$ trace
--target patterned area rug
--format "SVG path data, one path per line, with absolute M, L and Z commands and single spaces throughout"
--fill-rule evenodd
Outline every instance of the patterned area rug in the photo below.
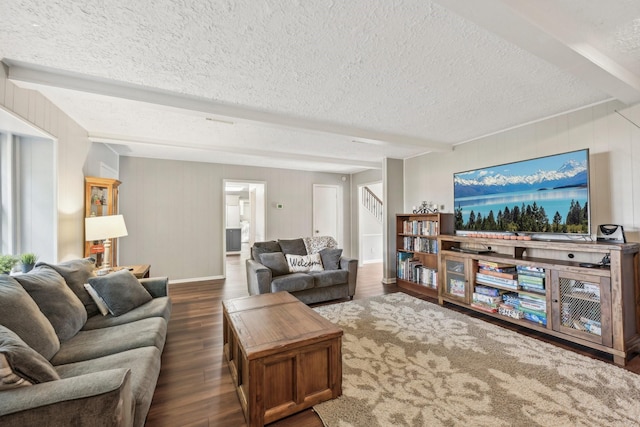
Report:
M 314 308 L 323 316 L 343 328 L 343 397 L 314 406 L 327 427 L 451 426 L 640 426 L 640 376 L 615 366 L 577 354 L 402 293 L 395 294 Z

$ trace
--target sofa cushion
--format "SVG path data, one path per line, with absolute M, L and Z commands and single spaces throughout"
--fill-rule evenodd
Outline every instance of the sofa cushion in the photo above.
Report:
M 303 273 L 292 273 L 286 275 L 280 276 L 271 281 L 271 291 L 276 292 L 283 291 L 294 292 L 314 288 L 314 280 L 309 274 Z
M 146 416 L 149 410 L 160 370 L 161 356 L 161 351 L 154 347 L 143 347 L 89 360 L 59 366 L 55 368 L 63 379 L 125 367 L 131 369 L 131 388 L 135 402 L 134 421 L 133 426 L 139 427 L 144 425 Z M 101 425 L 100 420 L 95 420 L 97 425 Z
M 162 351 L 166 339 L 167 325 L 163 318 L 155 317 L 116 326 L 98 329 L 81 331 L 74 337 L 63 344 L 51 361 L 54 366 L 92 359 L 140 347 L 153 346 Z
M 289 272 L 301 272 L 320 271 L 324 270 L 321 259 L 320 254 L 304 255 L 298 255 L 286 254 L 286 258 L 288 266 Z
M 96 305 L 84 288 L 84 284 L 88 282 L 89 277 L 95 277 L 95 260 L 92 258 L 83 258 L 69 261 L 57 264 L 50 264 L 42 262 L 37 262 L 36 267 L 43 265 L 49 266 L 58 272 L 64 279 L 67 285 L 80 300 L 84 306 L 88 316 L 91 316 L 98 313 L 98 309 Z
M 85 283 L 84 286 L 86 290 L 89 294 L 95 303 L 101 315 L 105 316 L 109 314 L 109 310 L 106 304 L 102 298 L 89 283 Z
M 343 249 L 333 248 L 324 248 L 319 253 L 321 257 L 324 270 L 336 270 L 340 268 L 340 260 L 342 253 Z
M 282 252 L 281 248 L 278 242 L 274 241 L 267 241 L 265 242 L 255 242 L 251 249 L 251 253 L 252 259 L 256 260 L 256 261 L 260 262 L 260 255 L 264 253 L 278 252 Z
M 16 276 L 16 279 L 29 294 L 52 325 L 60 341 L 64 342 L 74 336 L 82 327 L 87 319 L 87 313 L 82 302 L 67 285 L 63 277 L 55 270 L 48 266 L 42 265 L 32 269 L 29 273 Z
M 307 251 L 303 239 L 299 238 L 300 239 L 282 240 L 277 240 L 284 254 L 301 255 L 307 255 Z
M 284 254 L 281 252 L 274 252 L 270 253 L 264 253 L 260 254 L 260 262 L 266 267 L 270 269 L 272 273 L 272 277 L 275 277 L 287 274 L 290 272 L 288 264 Z
M 151 295 L 130 271 L 125 269 L 102 276 L 93 277 L 89 279 L 89 283 L 96 291 L 104 301 L 113 316 L 119 316 L 151 300 Z
M 30 347 L 47 359 L 50 360 L 60 347 L 60 342 L 52 325 L 40 310 L 35 302 L 26 291 L 13 277 L 6 275 L 0 275 L 0 323 L 14 332 Z
M 109 314 L 105 316 L 97 315 L 90 317 L 84 325 L 83 330 L 89 330 L 115 326 L 140 320 L 155 317 L 162 318 L 168 323 L 171 312 L 171 301 L 169 297 L 158 297 L 122 315 L 116 317 Z
M 348 282 L 348 270 L 324 270 L 326 271 L 310 272 L 309 275 L 313 277 L 315 287 L 325 287 L 343 284 Z
M 58 374 L 50 363 L 40 354 L 28 346 L 19 336 L 9 329 L 0 324 L 0 390 L 56 380 L 60 378 Z

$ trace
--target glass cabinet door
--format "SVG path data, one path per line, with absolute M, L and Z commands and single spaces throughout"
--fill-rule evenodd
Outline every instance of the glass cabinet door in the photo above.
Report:
M 444 274 L 444 282 L 442 288 L 442 297 L 455 299 L 468 303 L 470 293 L 469 292 L 469 282 L 467 278 L 467 272 L 466 259 L 452 256 L 444 256 L 444 265 L 445 269 Z
M 85 177 L 85 217 L 90 217 L 112 215 L 118 214 L 118 189 L 120 181 L 108 178 L 92 177 Z M 101 241 L 87 241 L 85 244 L 85 258 L 90 256 L 96 259 L 98 265 L 102 265 L 103 261 L 104 249 Z M 116 266 L 117 254 L 117 239 L 113 239 L 111 242 L 110 260 L 109 261 L 112 266 Z

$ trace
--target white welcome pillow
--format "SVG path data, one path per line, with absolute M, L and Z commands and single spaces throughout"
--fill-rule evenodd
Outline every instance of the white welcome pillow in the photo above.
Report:
M 299 272 L 320 271 L 324 270 L 320 254 L 316 253 L 311 255 L 298 255 L 286 254 L 286 258 L 290 273 L 291 272 Z

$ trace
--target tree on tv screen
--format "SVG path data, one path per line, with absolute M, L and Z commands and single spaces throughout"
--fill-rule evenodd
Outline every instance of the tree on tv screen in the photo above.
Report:
M 520 206 L 515 205 L 510 208 L 506 206 L 495 215 L 491 209 L 485 218 L 480 212 L 476 213 L 472 209 L 465 224 L 460 204 L 455 211 L 455 230 L 486 231 L 521 232 L 580 233 L 588 233 L 588 202 L 581 206 L 579 201 L 572 200 L 569 209 L 564 218 L 558 211 L 554 212 L 551 223 L 544 207 L 538 205 L 535 201 L 530 205 L 524 203 Z

